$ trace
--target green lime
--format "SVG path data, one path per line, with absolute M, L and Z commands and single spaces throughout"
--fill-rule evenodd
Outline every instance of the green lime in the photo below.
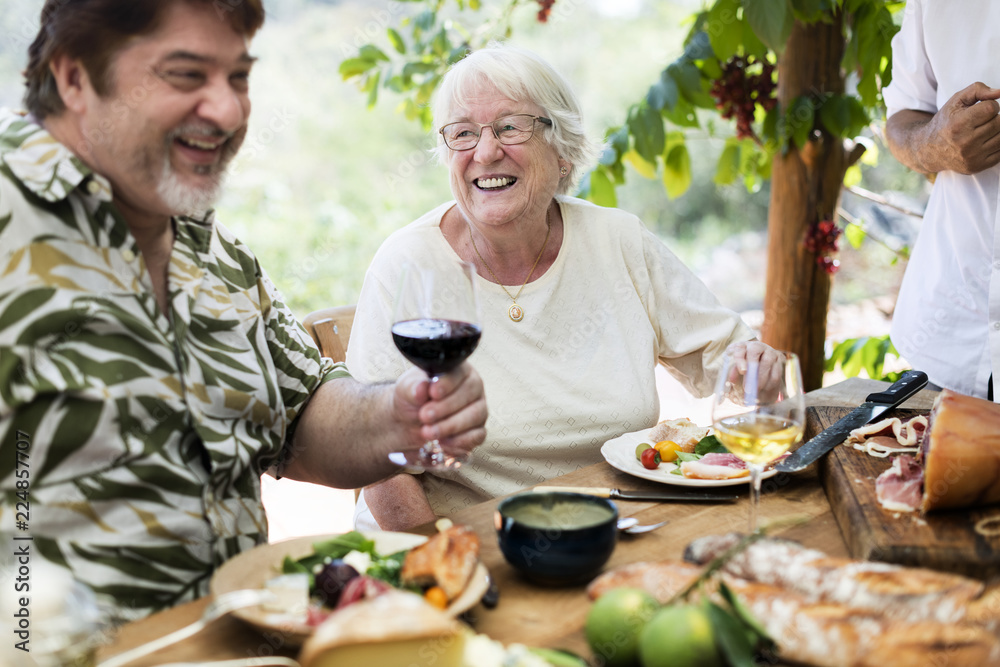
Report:
M 595 656 L 600 656 L 608 667 L 633 667 L 638 664 L 638 648 L 640 632 L 659 607 L 655 598 L 644 590 L 636 588 L 619 588 L 607 592 L 595 601 L 588 613 L 585 624 L 585 632 L 588 643 Z
M 641 443 L 635 448 L 635 453 L 636 459 L 641 461 L 641 456 L 643 452 L 647 450 L 652 449 L 652 445 L 648 443 Z
M 709 617 L 703 608 L 687 604 L 678 604 L 661 608 L 649 621 L 640 633 L 639 644 L 639 656 L 643 667 L 716 667 L 726 664 L 716 645 L 714 633 Z

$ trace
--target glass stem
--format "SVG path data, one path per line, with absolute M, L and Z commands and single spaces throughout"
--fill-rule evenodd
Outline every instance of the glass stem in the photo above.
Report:
M 751 534 L 757 531 L 758 524 L 758 511 L 760 500 L 761 478 L 763 470 L 763 465 L 747 463 L 751 478 L 751 493 L 749 515 L 749 524 Z

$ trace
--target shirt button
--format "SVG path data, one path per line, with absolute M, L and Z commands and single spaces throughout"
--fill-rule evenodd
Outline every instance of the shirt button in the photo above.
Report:
M 1000 260 L 994 262 L 994 268 L 998 270 L 1000 270 Z
M 88 191 L 91 195 L 95 195 L 99 193 L 101 189 L 101 185 L 95 180 L 89 180 L 86 187 Z
M 126 249 L 121 252 L 122 259 L 127 263 L 132 263 L 136 258 L 135 253 L 130 249 Z
M 993 324 L 993 328 L 996 330 L 1000 330 L 1000 322 L 994 322 Z

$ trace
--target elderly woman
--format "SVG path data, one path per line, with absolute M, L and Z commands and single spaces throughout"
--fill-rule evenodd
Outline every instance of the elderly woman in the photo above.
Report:
M 710 395 L 723 352 L 732 343 L 752 339 L 752 333 L 735 312 L 728 310 L 638 218 L 621 210 L 602 208 L 568 195 L 596 152 L 585 136 L 577 98 L 564 79 L 536 54 L 509 46 L 495 46 L 473 53 L 455 65 L 443 79 L 433 108 L 439 135 L 439 155 L 448 168 L 454 201 L 446 202 L 390 236 L 379 249 L 365 278 L 348 350 L 347 365 L 361 382 L 390 381 L 410 366 L 393 348 L 391 333 L 393 297 L 403 263 L 416 256 L 426 263 L 462 260 L 476 266 L 483 337 L 471 361 L 483 378 L 490 410 L 486 440 L 469 463 L 457 470 L 399 475 L 364 489 L 354 515 L 358 528 L 402 530 L 602 460 L 599 447 L 610 438 L 655 425 L 660 414 L 653 369 L 660 362 L 694 395 Z M 754 343 L 750 354 L 771 353 L 762 343 Z

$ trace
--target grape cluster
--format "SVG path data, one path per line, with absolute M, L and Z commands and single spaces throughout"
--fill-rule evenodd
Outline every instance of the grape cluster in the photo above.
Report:
M 806 250 L 815 254 L 817 264 L 828 274 L 832 275 L 838 271 L 841 262 L 833 256 L 838 250 L 838 239 L 842 230 L 831 220 L 823 220 L 810 226 L 803 243 Z
M 766 60 L 758 60 L 752 57 L 736 55 L 723 65 L 722 76 L 713 83 L 711 93 L 715 100 L 721 116 L 725 119 L 736 118 L 737 138 L 757 138 L 752 126 L 757 104 L 769 112 L 776 104 L 774 73 L 774 65 Z
M 537 16 L 538 22 L 546 23 L 551 12 L 552 5 L 555 5 L 555 0 L 536 0 L 540 6 Z

